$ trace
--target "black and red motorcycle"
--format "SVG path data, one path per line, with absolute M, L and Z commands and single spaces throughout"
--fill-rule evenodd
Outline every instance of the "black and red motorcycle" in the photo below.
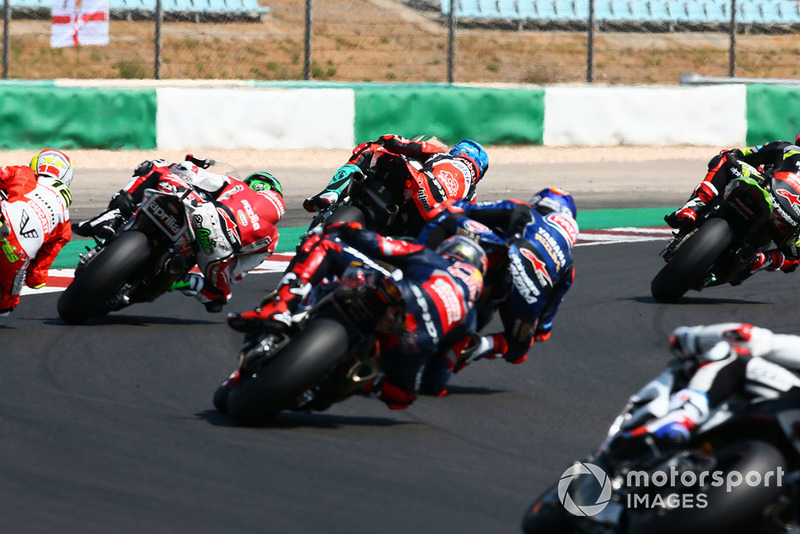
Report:
M 692 227 L 676 231 L 661 255 L 667 263 L 656 275 L 651 283 L 651 293 L 656 302 L 675 303 L 689 290 L 698 290 L 724 284 L 739 285 L 751 275 L 750 267 L 757 252 L 766 250 L 774 244 L 783 247 L 796 243 L 800 235 L 800 181 L 775 177 L 769 171 L 764 173 L 740 160 L 736 167 L 742 166 L 741 176 L 735 177 L 709 207 L 698 214 L 698 220 Z M 776 235 L 780 235 L 778 243 L 773 240 Z

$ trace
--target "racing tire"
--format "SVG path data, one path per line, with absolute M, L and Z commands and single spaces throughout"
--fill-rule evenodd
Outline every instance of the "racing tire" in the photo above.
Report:
M 343 325 L 332 319 L 321 318 L 313 322 L 262 368 L 250 374 L 241 376 L 236 384 L 229 387 L 227 402 L 222 403 L 215 392 L 215 405 L 218 409 L 223 406 L 230 418 L 237 424 L 243 426 L 263 426 L 283 410 L 292 407 L 299 396 L 317 382 L 338 362 L 345 356 L 349 343 L 347 331 Z
M 557 497 L 557 486 L 554 486 L 533 502 L 526 511 L 523 517 L 521 526 L 523 534 L 541 534 L 548 533 L 571 534 L 575 529 L 572 515 L 566 510 Z
M 733 238 L 733 231 L 727 221 L 721 218 L 711 218 L 704 223 L 678 250 L 675 255 L 657 274 L 651 282 L 651 292 L 654 299 L 662 303 L 676 303 L 688 290 L 699 287 L 708 270 L 719 256 L 730 244 Z
M 336 209 L 325 222 L 326 225 L 330 225 L 336 223 L 343 223 L 356 222 L 366 226 L 366 218 L 361 209 L 351 205 L 343 205 Z
M 628 534 L 673 534 L 677 532 L 684 534 L 698 534 L 711 532 L 744 533 L 752 534 L 764 526 L 764 509 L 777 499 L 782 491 L 781 480 L 777 478 L 778 469 L 784 469 L 785 460 L 780 451 L 768 443 L 753 440 L 733 444 L 714 452 L 719 464 L 712 471 L 720 473 L 724 482 L 733 471 L 742 475 L 759 472 L 761 482 L 751 485 L 744 480 L 729 492 L 725 482 L 719 485 L 709 484 L 699 489 L 695 496 L 704 495 L 705 508 L 700 506 L 701 502 L 695 498 L 691 505 L 682 504 L 676 508 L 656 507 L 628 510 Z M 768 479 L 770 483 L 765 483 L 767 472 L 775 475 Z M 673 491 L 665 487 L 666 492 Z
M 110 310 L 108 300 L 115 295 L 132 275 L 152 256 L 152 245 L 148 237 L 140 231 L 128 230 L 117 236 L 90 261 L 85 267 L 75 274 L 74 279 L 60 296 L 57 305 L 59 315 L 66 323 L 71 325 L 84 324 L 90 319 L 104 317 Z

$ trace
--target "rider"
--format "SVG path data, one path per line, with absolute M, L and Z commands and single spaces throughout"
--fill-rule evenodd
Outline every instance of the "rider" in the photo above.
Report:
M 693 227 L 699 215 L 703 213 L 721 193 L 733 178 L 750 175 L 750 170 L 741 164 L 740 160 L 759 169 L 771 171 L 776 178 L 800 185 L 800 133 L 793 142 L 777 141 L 748 148 L 723 150 L 709 161 L 707 174 L 704 179 L 695 189 L 687 202 L 681 208 L 665 216 L 665 221 L 674 229 L 685 229 Z M 757 251 L 751 265 L 751 272 L 762 270 L 790 272 L 794 271 L 800 263 L 800 252 L 797 241 L 790 242 L 766 251 Z M 794 230 L 797 224 L 789 217 L 781 215 L 780 210 L 776 208 L 773 212 L 769 225 L 774 242 L 779 244 L 786 240 L 787 235 Z
M 474 140 L 464 139 L 447 151 L 438 140 L 410 140 L 400 136 L 387 134 L 374 141 L 365 142 L 356 147 L 347 163 L 338 169 L 329 183 L 323 191 L 305 200 L 303 205 L 306 210 L 311 212 L 325 209 L 336 202 L 354 176 L 370 174 L 378 175 L 400 186 L 413 197 L 419 220 L 410 225 L 412 234 L 418 232 L 424 222 L 438 215 L 442 209 L 442 202 L 450 199 L 474 202 L 476 197 L 476 187 L 488 169 L 488 155 L 482 146 Z
M 469 341 L 476 324 L 475 302 L 481 292 L 487 260 L 484 251 L 472 241 L 458 235 L 443 241 L 436 251 L 404 240 L 388 238 L 363 228 L 357 223 L 339 223 L 327 227 L 323 235 L 311 235 L 299 247 L 276 291 L 276 296 L 266 298 L 256 310 L 228 315 L 228 323 L 235 330 L 248 332 L 266 329 L 280 331 L 291 326 L 291 315 L 311 288 L 327 277 L 341 276 L 351 264 L 375 265 L 374 259 L 401 270 L 375 287 L 375 298 L 367 300 L 367 305 L 378 308 L 374 315 L 380 315 L 391 309 L 392 313 L 383 316 L 378 330 L 383 375 L 366 387 L 364 393 L 382 400 L 392 409 L 404 409 L 414 401 L 420 389 L 425 364 L 431 357 L 442 356 L 451 350 L 458 354 Z
M 671 395 L 668 412 L 646 424 L 633 430 L 613 444 L 613 450 L 621 451 L 641 444 L 648 435 L 662 445 L 679 445 L 689 440 L 693 430 L 706 421 L 713 409 L 734 393 L 742 393 L 749 398 L 772 399 L 791 393 L 800 393 L 800 377 L 795 373 L 800 372 L 800 336 L 777 333 L 745 323 L 723 323 L 706 326 L 679 327 L 670 335 L 670 344 L 682 360 L 688 375 L 687 386 Z
M 534 342 L 542 342 L 549 339 L 558 308 L 574 279 L 572 250 L 578 235 L 575 201 L 569 193 L 553 188 L 546 188 L 533 195 L 528 203 L 512 200 L 471 204 L 464 202 L 457 202 L 453 209 L 425 227 L 420 236 L 420 241 L 433 247 L 446 236 L 462 234 L 477 240 L 487 252 L 489 261 L 483 294 L 479 304 L 479 330 L 488 324 L 495 309 L 499 312 L 503 327 L 503 332 L 485 335 L 463 355 L 457 365 L 456 370 L 480 358 L 503 358 L 509 362 L 517 364 L 526 360 L 528 351 Z
M 239 281 L 250 271 L 273 253 L 279 237 L 275 225 L 286 212 L 281 185 L 269 172 L 255 172 L 243 180 L 205 170 L 214 162 L 187 155 L 184 162 L 170 164 L 163 160 L 145 161 L 137 167 L 131 180 L 124 189 L 113 196 L 107 211 L 94 218 L 76 225 L 75 232 L 80 235 L 109 239 L 134 212 L 143 198 L 146 189 L 155 189 L 180 195 L 187 194 L 184 201 L 192 212 L 191 219 L 197 238 L 197 262 L 202 274 L 192 273 L 172 287 L 198 299 L 211 312 L 219 312 L 231 297 L 231 283 Z
M 64 245 L 70 240 L 71 234 L 68 209 L 72 199 L 70 188 L 73 175 L 73 167 L 68 156 L 61 151 L 46 148 L 35 155 L 28 166 L 0 166 L 0 248 L 0 316 L 8 316 L 18 304 L 23 284 L 35 290 L 46 286 L 49 268 Z

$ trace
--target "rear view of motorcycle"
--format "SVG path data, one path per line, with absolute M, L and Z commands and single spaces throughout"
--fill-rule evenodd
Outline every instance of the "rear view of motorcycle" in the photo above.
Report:
M 385 310 L 376 308 L 370 299 L 374 286 L 363 282 L 363 277 L 358 268 L 353 266 L 346 271 L 340 282 L 331 282 L 315 287 L 293 315 L 291 328 L 280 333 L 264 329 L 246 333 L 240 353 L 238 367 L 215 391 L 213 401 L 217 410 L 228 415 L 236 424 L 247 426 L 263 426 L 284 410 L 304 412 L 326 410 L 334 403 L 342 401 L 357 393 L 381 373 L 375 338 L 375 326 Z M 382 276 L 391 276 L 387 271 Z
M 790 225 L 789 231 L 781 227 L 782 238 L 776 244 L 780 247 L 797 240 L 800 227 L 800 211 L 796 211 L 798 192 L 797 183 L 790 183 L 758 170 L 744 162 L 739 162 L 747 172 L 731 181 L 723 192 L 709 208 L 702 213 L 693 227 L 679 230 L 661 254 L 667 263 L 651 281 L 651 293 L 656 302 L 675 303 L 689 290 L 698 290 L 724 284 L 738 285 L 751 275 L 750 267 L 756 253 L 770 247 L 775 233 L 771 227 Z
M 800 444 L 796 430 L 800 425 L 800 398 L 787 398 L 749 402 L 742 398 L 732 398 L 715 410 L 706 422 L 696 429 L 690 441 L 677 445 L 657 441 L 649 436 L 639 439 L 631 439 L 632 430 L 666 413 L 671 394 L 685 385 L 680 366 L 674 364 L 634 395 L 611 426 L 607 437 L 595 453 L 567 468 L 559 481 L 534 500 L 523 515 L 522 530 L 526 533 L 623 533 L 627 534 L 708 533 L 742 534 L 787 532 L 798 524 L 798 477 L 800 473 Z
M 59 315 L 67 324 L 83 324 L 94 318 L 102 318 L 112 311 L 119 310 L 135 303 L 152 301 L 166 292 L 173 283 L 183 278 L 197 262 L 193 246 L 195 237 L 182 199 L 176 196 L 149 189 L 134 216 L 109 240 L 97 239 L 95 247 L 82 255 L 75 271 L 74 279 L 60 296 L 57 305 Z

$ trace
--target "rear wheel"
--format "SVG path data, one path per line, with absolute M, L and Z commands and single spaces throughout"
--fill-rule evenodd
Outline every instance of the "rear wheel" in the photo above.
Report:
M 343 325 L 333 319 L 318 319 L 302 332 L 268 363 L 256 372 L 241 376 L 236 384 L 229 388 L 227 402 L 222 403 L 215 393 L 215 405 L 219 410 L 222 406 L 235 423 L 247 426 L 259 426 L 266 423 L 281 411 L 292 406 L 298 396 L 317 382 L 346 354 L 349 342 L 347 332 Z
M 356 222 L 366 225 L 366 218 L 363 212 L 357 207 L 349 205 L 344 205 L 337 208 L 326 221 L 326 224 Z
M 134 273 L 151 257 L 152 246 L 147 236 L 139 231 L 130 230 L 122 233 L 116 237 L 94 258 L 81 270 L 77 272 L 74 279 L 60 296 L 57 305 L 59 315 L 67 324 L 84 324 L 92 317 L 103 317 L 110 311 L 109 300 L 119 291 L 129 278 Z
M 678 250 L 675 255 L 659 272 L 651 282 L 651 292 L 654 299 L 659 302 L 668 303 L 675 303 L 689 290 L 698 286 L 702 281 L 708 270 L 719 256 L 730 244 L 733 238 L 733 232 L 728 222 L 720 218 L 710 218 Z

